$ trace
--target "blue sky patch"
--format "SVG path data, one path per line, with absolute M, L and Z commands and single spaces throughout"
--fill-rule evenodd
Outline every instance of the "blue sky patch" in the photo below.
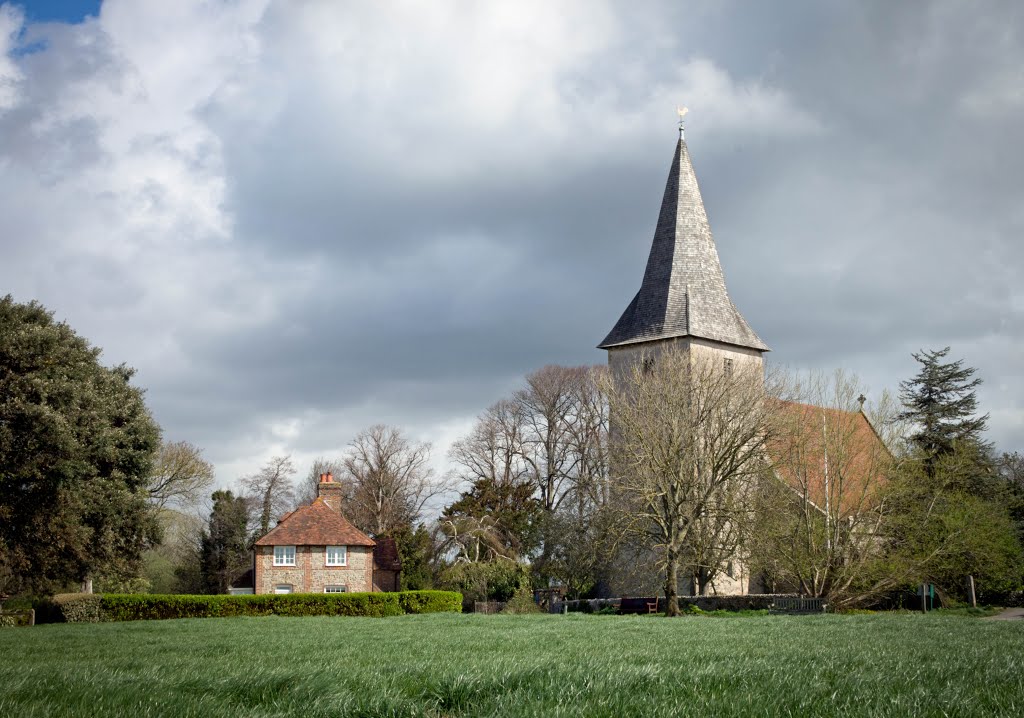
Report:
M 81 22 L 88 16 L 96 16 L 99 12 L 101 0 L 23 0 L 10 3 L 22 7 L 28 22 L 64 22 L 73 24 Z

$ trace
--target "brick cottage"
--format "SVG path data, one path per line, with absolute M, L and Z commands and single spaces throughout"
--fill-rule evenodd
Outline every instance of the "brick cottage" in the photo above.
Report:
M 341 485 L 333 481 L 332 474 L 321 474 L 317 498 L 314 502 L 284 516 L 278 525 L 255 543 L 253 592 L 258 594 L 275 593 L 315 593 L 393 591 L 399 590 L 399 575 L 401 567 L 394 539 L 382 536 L 375 541 L 352 525 L 341 512 Z

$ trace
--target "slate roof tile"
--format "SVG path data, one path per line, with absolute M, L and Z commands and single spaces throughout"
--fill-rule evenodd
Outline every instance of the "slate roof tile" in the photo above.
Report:
M 607 349 L 619 345 L 685 336 L 693 336 L 762 351 L 770 350 L 750 327 L 729 298 L 720 262 L 686 144 L 681 137 L 667 182 L 653 242 L 641 288 L 599 348 Z

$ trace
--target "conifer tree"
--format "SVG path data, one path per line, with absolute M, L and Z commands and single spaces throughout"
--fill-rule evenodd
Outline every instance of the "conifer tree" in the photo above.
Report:
M 233 579 L 250 565 L 247 537 L 248 506 L 245 497 L 233 495 L 230 490 L 213 492 L 212 497 L 214 504 L 210 515 L 208 529 L 202 533 L 200 549 L 200 570 L 204 590 L 209 593 L 225 593 Z
M 928 475 L 933 475 L 936 462 L 942 457 L 950 455 L 957 446 L 971 446 L 977 449 L 979 456 L 986 455 L 988 446 L 981 437 L 987 426 L 988 414 L 977 416 L 976 389 L 983 381 L 974 376 L 976 369 L 963 366 L 963 361 L 944 361 L 951 350 L 948 346 L 942 350 L 914 353 L 912 357 L 922 365 L 916 377 L 900 383 L 900 397 L 905 410 L 896 418 L 913 422 L 916 428 L 909 438 L 912 445 L 921 452 Z

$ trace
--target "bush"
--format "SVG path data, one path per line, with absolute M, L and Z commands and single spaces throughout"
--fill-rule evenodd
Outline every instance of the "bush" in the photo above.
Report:
M 475 602 L 493 601 L 508 602 L 520 589 L 530 590 L 530 574 L 527 566 L 507 560 L 497 560 L 484 562 L 459 562 L 445 568 L 438 577 L 438 584 L 442 587 L 462 594 L 464 603 L 470 607 Z
M 508 614 L 533 614 L 542 613 L 541 608 L 534 602 L 532 593 L 529 589 L 524 587 L 517 591 L 515 595 L 506 604 L 502 612 Z
M 404 591 L 398 594 L 400 606 L 406 614 L 419 614 L 443 612 L 459 612 L 462 608 L 462 596 L 458 592 L 427 590 L 417 590 L 413 591 Z
M 237 596 L 219 595 L 95 594 L 63 594 L 40 604 L 40 622 L 87 622 L 272 615 L 291 616 L 354 616 L 377 617 L 401 615 L 405 613 L 426 613 L 461 610 L 461 596 L 456 593 L 437 591 L 411 591 L 394 593 L 288 594 L 243 595 Z
M 93 623 L 101 621 L 100 600 L 100 595 L 96 594 L 66 593 L 39 600 L 35 604 L 37 615 L 37 622 L 41 623 L 52 622 L 60 622 Z

